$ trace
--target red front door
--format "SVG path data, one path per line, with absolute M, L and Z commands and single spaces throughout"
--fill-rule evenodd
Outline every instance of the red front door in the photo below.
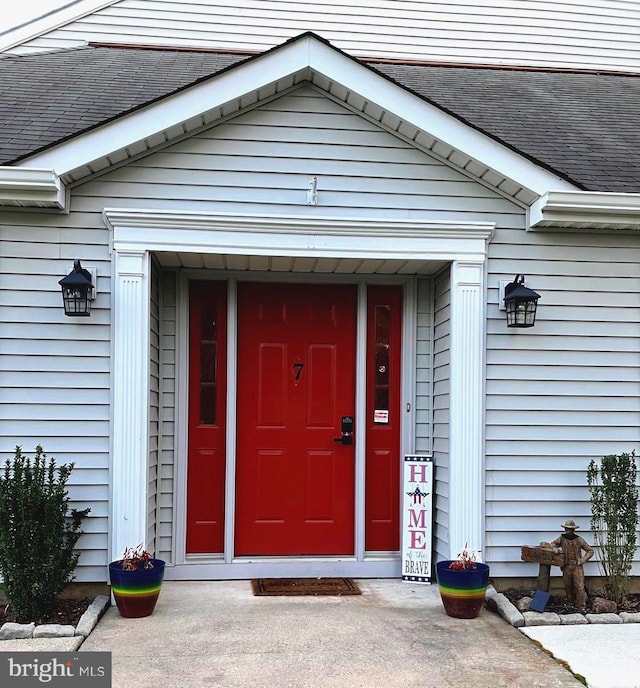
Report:
M 354 448 L 358 434 L 351 445 L 333 441 L 341 436 L 341 417 L 354 417 L 355 408 L 356 288 L 351 286 L 338 285 L 264 284 L 240 283 L 238 289 L 238 361 L 236 507 L 235 555 L 323 555 L 354 554 Z
M 222 553 L 224 548 L 224 531 L 226 448 L 225 442 L 226 424 L 226 284 L 222 282 L 203 282 L 191 282 L 190 288 L 189 409 L 189 441 L 188 452 L 186 550 L 187 554 Z

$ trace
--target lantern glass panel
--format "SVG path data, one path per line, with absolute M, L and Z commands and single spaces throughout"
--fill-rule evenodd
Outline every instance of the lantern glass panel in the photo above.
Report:
M 531 300 L 511 299 L 506 302 L 507 327 L 518 327 L 525 328 L 534 326 L 537 306 L 537 300 Z
M 90 287 L 79 286 L 75 286 L 63 287 L 63 299 L 65 314 L 69 316 L 89 316 L 91 309 L 91 293 L 92 291 Z

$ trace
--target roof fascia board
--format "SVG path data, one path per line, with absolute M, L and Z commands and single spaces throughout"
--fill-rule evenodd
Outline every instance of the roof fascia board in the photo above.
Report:
M 607 230 L 625 228 L 633 230 L 640 230 L 640 194 L 627 193 L 574 191 L 549 191 L 532 204 L 529 213 L 529 230 L 546 231 L 570 225 L 579 225 L 585 228 Z
M 240 97 L 302 70 L 308 68 L 382 108 L 402 120 L 424 131 L 539 195 L 551 190 L 573 190 L 577 187 L 532 162 L 493 139 L 471 127 L 312 35 L 306 34 L 277 48 L 184 90 L 24 160 L 20 164 L 53 168 L 61 175 L 193 117 L 199 117 L 202 112 Z
M 0 205 L 13 205 L 42 207 L 43 206 L 64 209 L 66 200 L 66 190 L 64 184 L 56 173 L 51 169 L 0 166 Z
M 49 32 L 92 13 L 119 2 L 120 0 L 81 0 L 77 2 L 71 3 L 57 10 L 48 13 L 29 22 L 8 30 L 0 35 L 0 53 L 4 52 L 43 35 Z

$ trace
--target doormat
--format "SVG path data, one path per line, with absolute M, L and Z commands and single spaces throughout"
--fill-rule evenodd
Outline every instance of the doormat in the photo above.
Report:
M 262 578 L 251 580 L 254 596 L 331 596 L 360 595 L 361 591 L 356 582 L 349 578 Z

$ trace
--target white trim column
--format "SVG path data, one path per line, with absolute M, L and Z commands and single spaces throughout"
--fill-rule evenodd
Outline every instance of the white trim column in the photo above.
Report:
M 484 262 L 453 261 L 451 272 L 451 331 L 450 366 L 449 542 L 450 558 L 455 558 L 467 542 L 471 550 L 484 549 L 484 499 L 485 491 L 484 462 L 484 384 L 485 301 Z
M 148 484 L 149 402 L 150 261 L 148 252 L 143 250 L 116 250 L 114 254 L 113 309 L 113 419 L 112 476 L 112 533 L 111 552 L 113 560 L 120 558 L 125 547 L 134 547 L 147 539 Z

